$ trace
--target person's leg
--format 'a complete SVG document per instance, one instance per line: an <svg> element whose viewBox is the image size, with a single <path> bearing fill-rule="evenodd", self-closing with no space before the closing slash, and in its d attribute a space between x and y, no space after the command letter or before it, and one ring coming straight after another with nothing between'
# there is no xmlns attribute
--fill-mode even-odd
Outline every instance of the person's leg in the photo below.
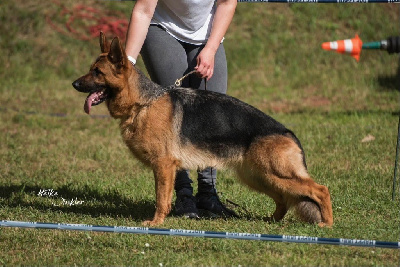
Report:
<svg viewBox="0 0 400 267"><path fill-rule="evenodd" d="M173 85L177 79L183 76L188 69L187 56L186 52L181 43L174 38L161 28L155 25L151 25L141 51L141 55L145 64L147 70L152 80L158 84L165 86ZM189 177L189 172L185 170L181 170L176 173L175 188L177 198L175 204L175 213L178 215L182 215L190 217L198 217L195 202L193 195L193 189L191 185L193 181Z"/></svg>
<svg viewBox="0 0 400 267"><path fill-rule="evenodd" d="M206 169L198 171L198 192L196 195L197 208L208 211L213 216L222 216L226 217L237 216L234 212L226 208L221 202L218 197L216 187L217 169L210 167L206 168ZM215 56L214 64L214 72L212 78L207 82L195 75L190 75L190 87L195 89L206 90L226 94L227 88L227 65L225 51L222 43L220 45ZM192 46L186 48L188 55L188 62L189 70L193 70L197 63L196 59L201 50L205 46Z"/></svg>
<svg viewBox="0 0 400 267"><path fill-rule="evenodd" d="M227 65L224 47L221 43L214 58L214 73L209 81L205 82L205 80L195 75L190 76L190 85L193 89L207 90L220 93L225 94L227 90ZM198 192L210 192L215 191L217 172L215 168L207 168L198 172ZM188 65L189 69L194 69L197 63L196 59L201 50L205 46L193 46L186 47L188 54Z"/></svg>
<svg viewBox="0 0 400 267"><path fill-rule="evenodd" d="M205 80L195 75L190 75L190 86L195 89L206 90L226 94L227 88L227 65L225 52L223 44L220 44L215 56L214 63L214 73L210 80L205 83ZM206 168L205 170L201 170L198 174L198 192L210 192L215 191L217 172L216 168ZM188 63L189 69L194 69L197 63L196 59L201 50L204 47L202 46L193 47L189 50L188 57Z"/></svg>
<svg viewBox="0 0 400 267"><path fill-rule="evenodd" d="M190 75L189 80L191 88L204 90L207 84L207 90L224 94L226 94L227 88L227 64L224 46L221 43L215 55L214 64L214 72L212 77L209 81L205 82L205 80L195 75ZM187 48L188 56L188 69L192 71L197 64L196 59L201 50L205 46L194 46L194 45Z"/></svg>

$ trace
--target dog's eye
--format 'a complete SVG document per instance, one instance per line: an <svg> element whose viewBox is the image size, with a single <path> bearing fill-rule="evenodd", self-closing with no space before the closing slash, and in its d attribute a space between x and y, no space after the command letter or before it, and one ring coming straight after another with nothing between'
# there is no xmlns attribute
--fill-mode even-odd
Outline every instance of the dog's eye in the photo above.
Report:
<svg viewBox="0 0 400 267"><path fill-rule="evenodd" d="M93 73L94 73L95 76L98 76L104 74L97 68L95 68Z"/></svg>

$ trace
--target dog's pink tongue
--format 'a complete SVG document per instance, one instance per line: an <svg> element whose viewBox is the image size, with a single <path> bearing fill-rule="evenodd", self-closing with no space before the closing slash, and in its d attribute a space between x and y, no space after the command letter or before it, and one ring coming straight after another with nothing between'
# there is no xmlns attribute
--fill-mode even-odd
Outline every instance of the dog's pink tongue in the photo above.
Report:
<svg viewBox="0 0 400 267"><path fill-rule="evenodd" d="M96 94L90 94L86 99L84 106L84 111L88 114L90 114L90 111L92 104L93 101L96 96Z"/></svg>

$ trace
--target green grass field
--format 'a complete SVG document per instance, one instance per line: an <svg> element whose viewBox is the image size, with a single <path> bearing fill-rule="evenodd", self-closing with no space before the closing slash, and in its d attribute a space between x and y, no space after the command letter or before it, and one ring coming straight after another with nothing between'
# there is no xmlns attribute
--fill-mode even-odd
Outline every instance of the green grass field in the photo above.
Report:
<svg viewBox="0 0 400 267"><path fill-rule="evenodd" d="M322 42L351 38L357 33L364 42L384 39L399 32L399 6L390 4L331 4L300 4L240 3L233 22L226 37L225 46L229 63L229 94L255 106L282 122L296 133L305 149L309 171L316 181L329 187L332 197L335 223L331 229L301 223L290 213L282 222L267 224L261 219L274 211L273 201L240 185L231 170L221 171L218 180L218 189L222 199L230 199L245 209L236 208L243 218L230 220L214 219L188 220L170 215L162 228L256 233L399 241L399 186L395 201L391 201L391 194L399 112L398 56L376 51L363 51L359 63L349 56L326 51L320 48ZM53 2L15 0L0 2L0 137L0 220L78 223L98 225L141 226L142 221L151 217L155 210L154 184L151 170L147 169L130 155L119 134L118 122L109 117L104 105L93 108L93 117L83 113L84 95L75 91L70 83L86 72L99 53L98 40L82 41L54 30L46 20L46 15L61 27L68 18L59 15L62 8ZM273 265L313 266L318 265L399 266L399 250L214 239L8 228L0 228L0 265L88 265L185 266L212 265L216 266ZM63 1L67 9L82 4L95 7L106 13L124 14L127 19L134 2L96 1ZM58 194L52 197L39 195L45 189L51 189ZM375 140L362 142L370 134ZM87 26L84 22L77 22L76 27ZM77 201L72 206L62 200ZM144 70L141 60L138 67Z"/></svg>

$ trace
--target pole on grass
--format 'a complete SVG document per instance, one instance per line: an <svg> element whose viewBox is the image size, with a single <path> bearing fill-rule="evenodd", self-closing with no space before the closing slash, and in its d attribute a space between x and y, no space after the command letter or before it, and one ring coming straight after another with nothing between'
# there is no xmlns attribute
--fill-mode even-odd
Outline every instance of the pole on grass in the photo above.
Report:
<svg viewBox="0 0 400 267"><path fill-rule="evenodd" d="M331 50L343 54L345 53L350 55L358 61L359 61L360 56L362 49L382 50L386 51L390 54L396 53L400 53L400 36L391 36L385 40L374 42L363 43L357 34L351 39L339 40L331 42L324 42L321 47L326 50Z"/></svg>
<svg viewBox="0 0 400 267"><path fill-rule="evenodd" d="M25 228L50 229L84 231L122 233L160 235L193 237L212 238L234 239L243 240L266 241L297 243L319 244L326 245L340 245L345 246L368 247L400 249L400 242L394 242L370 240L349 239L339 238L327 238L303 236L277 235L246 233L224 232L205 231L199 230L171 229L162 229L142 227L110 226L97 226L82 224L48 223L31 222L11 221L2 220L0 223L0 227L14 227Z"/></svg>
<svg viewBox="0 0 400 267"><path fill-rule="evenodd" d="M258 3L400 3L400 0L238 0L237 2ZM137 1L135 0L104 0L107 1L122 1L120 2L127 1Z"/></svg>
<svg viewBox="0 0 400 267"><path fill-rule="evenodd" d="M398 131L397 141L396 150L395 164L394 171L393 179L392 192L392 200L393 202L395 198L396 184L397 172L398 166L398 162L400 146L400 115L399 113Z"/></svg>
<svg viewBox="0 0 400 267"><path fill-rule="evenodd" d="M279 3L399 3L400 1L400 0L238 0L238 2L246 2L255 3L260 2Z"/></svg>

